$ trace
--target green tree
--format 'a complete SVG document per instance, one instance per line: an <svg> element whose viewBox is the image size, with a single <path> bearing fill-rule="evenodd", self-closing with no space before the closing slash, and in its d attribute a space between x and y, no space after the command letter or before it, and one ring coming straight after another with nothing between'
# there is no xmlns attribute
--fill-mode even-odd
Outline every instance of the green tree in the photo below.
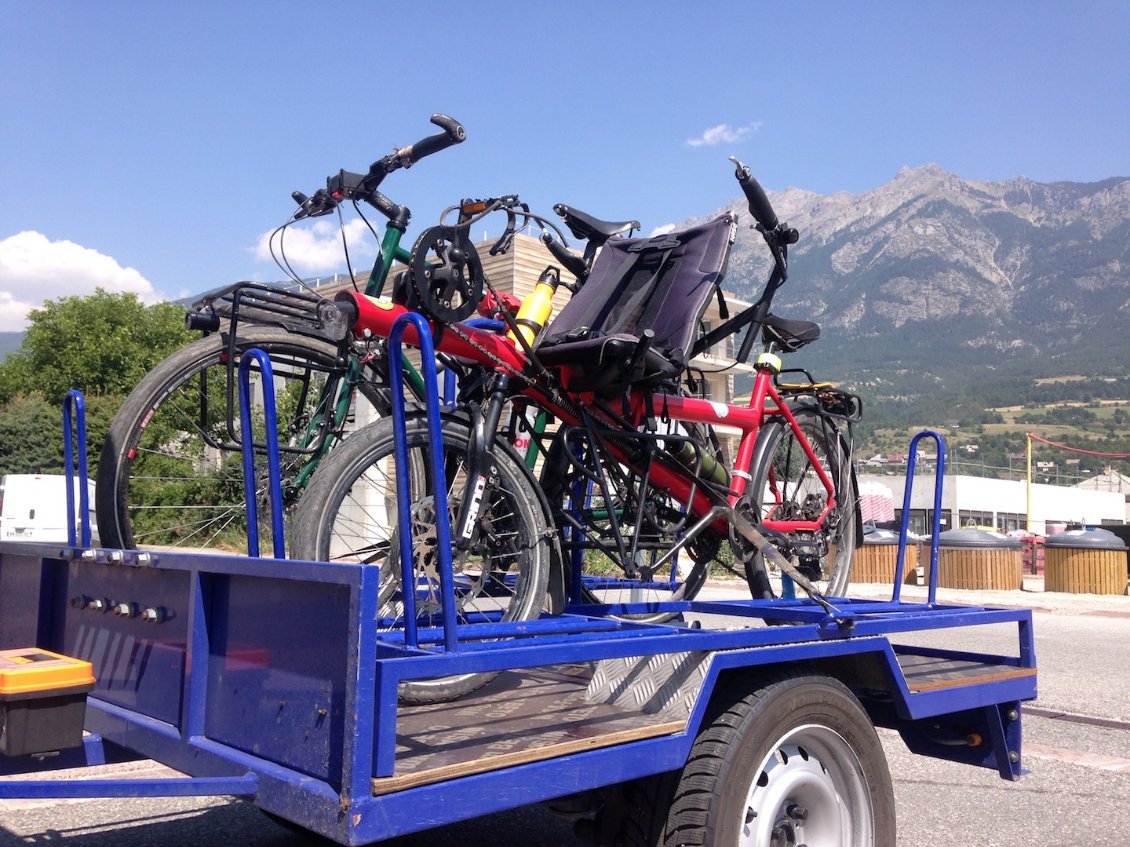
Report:
<svg viewBox="0 0 1130 847"><path fill-rule="evenodd" d="M63 425L61 404L51 403L38 395L19 397L0 407L0 475L12 473L62 473L65 467ZM93 397L86 402L86 418L88 461L93 475L99 451L120 398L116 397Z"/></svg>
<svg viewBox="0 0 1130 847"><path fill-rule="evenodd" d="M127 394L145 373L171 352L192 340L193 336L183 328L183 307L168 302L146 307L134 293L111 293L99 288L94 295L83 297L71 296L48 302L29 314L29 328L19 350L0 363L0 403L8 403L18 396L37 396L58 404L69 389L78 388L88 397Z"/></svg>
<svg viewBox="0 0 1130 847"><path fill-rule="evenodd" d="M170 303L145 306L135 294L113 294L99 288L94 295L49 301L29 314L29 328L19 350L0 362L0 473L59 473L64 469L61 401L72 387L81 390L86 397L88 454L93 476L98 453L111 419L124 397L150 368L195 337L183 328L183 308Z"/></svg>

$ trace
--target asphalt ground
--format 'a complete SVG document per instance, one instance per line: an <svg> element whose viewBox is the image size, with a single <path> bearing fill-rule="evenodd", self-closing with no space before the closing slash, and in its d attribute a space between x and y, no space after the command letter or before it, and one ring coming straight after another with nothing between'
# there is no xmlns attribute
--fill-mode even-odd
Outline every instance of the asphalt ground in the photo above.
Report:
<svg viewBox="0 0 1130 847"><path fill-rule="evenodd" d="M938 590L939 602L1033 608L1039 670L1039 697L1025 708L1023 765L1029 772L1017 782L1004 781L993 771L912 755L894 732L879 731L894 782L898 821L898 846L973 844L989 847L1055 847L1074 843L1118 847L1130 842L1130 597L1043 593L1040 577L1028 577L1023 591L989 592ZM264 816L251 804L227 798L147 800L0 801L0 845L64 845L68 847L196 847L234 843L244 847L290 847L326 843L287 831ZM535 805L385 842L396 847L414 847L475 844L479 847L515 847L520 844L571 847L584 843L572 834L572 824ZM945 631L945 645L952 648L1015 653L1015 627L996 626ZM165 770L149 761L94 769L75 778L163 775ZM890 587L862 585L852 588L853 597L890 597ZM741 586L714 583L706 589L714 597L742 596ZM926 589L906 585L903 600L923 599ZM900 636L906 643L938 636Z"/></svg>

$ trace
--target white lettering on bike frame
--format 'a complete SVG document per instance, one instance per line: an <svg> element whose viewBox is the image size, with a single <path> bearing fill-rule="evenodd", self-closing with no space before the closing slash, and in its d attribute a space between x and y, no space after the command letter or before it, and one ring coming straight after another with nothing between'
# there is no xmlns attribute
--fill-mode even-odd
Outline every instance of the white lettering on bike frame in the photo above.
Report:
<svg viewBox="0 0 1130 847"><path fill-rule="evenodd" d="M486 479L485 475L480 475L476 480L472 496L470 508L466 522L462 528L461 535L462 538L468 540L472 537L481 502L485 491Z"/></svg>

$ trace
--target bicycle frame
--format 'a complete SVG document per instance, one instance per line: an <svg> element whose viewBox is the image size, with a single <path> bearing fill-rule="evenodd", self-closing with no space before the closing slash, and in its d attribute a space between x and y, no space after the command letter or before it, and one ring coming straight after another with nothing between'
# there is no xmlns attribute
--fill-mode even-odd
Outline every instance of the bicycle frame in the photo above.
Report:
<svg viewBox="0 0 1130 847"><path fill-rule="evenodd" d="M648 417L662 416L673 421L729 426L742 431L739 447L730 471L731 487L725 498L733 508L745 492L758 435L768 421L778 417L788 425L812 465L827 496L821 514L814 520L762 520L764 527L783 533L818 531L836 506L834 483L823 468L791 409L773 384L774 367L769 360L758 362L751 402L748 406L728 405L681 395L633 391L628 396L628 422L633 428L642 425ZM493 367L479 348L494 356L503 366L520 373L529 371L526 355L513 342L502 336L462 324L461 330L474 344L454 332L441 333L435 350ZM716 504L705 493L701 482L674 461L654 463L648 471L654 484L688 506L693 517L707 515ZM409 311L398 305L346 293L358 307L354 330L386 337L398 317ZM555 401L552 388L535 383L521 388L517 393L554 415L565 424L579 426L582 422L574 412ZM615 459L631 466L630 458L610 444ZM590 396L580 395L575 399L590 409L598 407ZM417 335L410 326L404 335L407 344L419 344ZM719 517L715 527L721 531L726 522ZM611 418L603 422L616 427Z"/></svg>

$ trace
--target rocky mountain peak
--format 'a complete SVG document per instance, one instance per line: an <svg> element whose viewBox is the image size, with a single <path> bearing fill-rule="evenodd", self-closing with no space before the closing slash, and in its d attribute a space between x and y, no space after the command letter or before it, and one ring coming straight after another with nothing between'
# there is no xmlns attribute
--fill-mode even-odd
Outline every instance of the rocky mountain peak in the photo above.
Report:
<svg viewBox="0 0 1130 847"><path fill-rule="evenodd" d="M1075 359L1130 354L1125 337L1130 321L1130 179L1114 178L1096 183L1040 183L1023 177L999 181L969 181L934 164L902 168L891 182L866 192L823 195L797 188L768 193L780 217L800 231L800 242L790 251L790 278L775 302L776 313L821 322L826 335L810 354L844 369L866 349L888 365L934 372L993 366L1032 357ZM741 229L726 284L746 300L757 298L770 268L767 253L757 232ZM730 206L744 214L744 202L736 199Z"/></svg>

